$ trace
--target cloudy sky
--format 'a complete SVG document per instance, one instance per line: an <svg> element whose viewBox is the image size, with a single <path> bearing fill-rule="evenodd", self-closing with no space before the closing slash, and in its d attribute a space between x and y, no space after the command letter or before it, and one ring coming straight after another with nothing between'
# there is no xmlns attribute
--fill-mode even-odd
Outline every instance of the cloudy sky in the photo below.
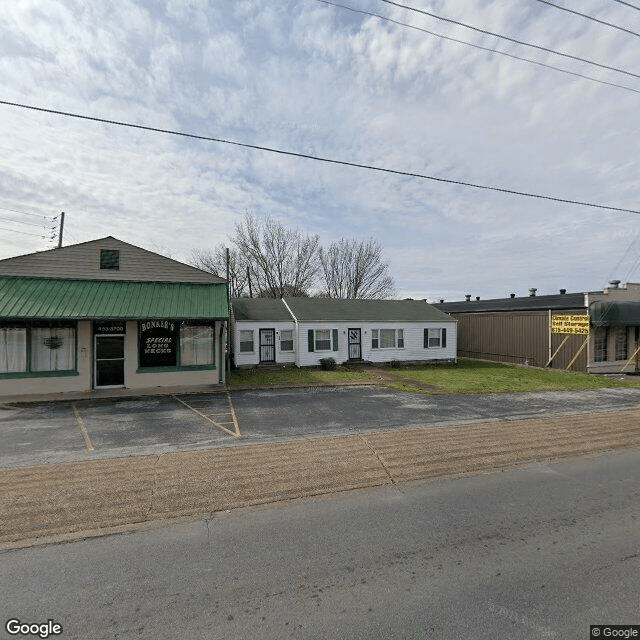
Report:
<svg viewBox="0 0 640 640"><path fill-rule="evenodd" d="M418 174L640 211L640 37L531 0L400 0L401 4L621 70L613 71L500 39L377 0L344 0L341 4L385 19L312 0L86 0L5 0L0 17L0 100ZM65 210L65 245L110 235L186 262L194 248L207 249L223 243L245 211L269 216L330 241L344 237L375 238L382 243L400 297L459 300L467 293L485 298L527 294L535 286L540 294L601 288L611 278L640 281L640 217L636 214L560 203L277 154L235 146L74 119L0 104L0 258L51 248L52 217ZM640 34L640 11L611 0L554 0L558 4ZM605 84L444 39L424 30L617 85Z"/></svg>

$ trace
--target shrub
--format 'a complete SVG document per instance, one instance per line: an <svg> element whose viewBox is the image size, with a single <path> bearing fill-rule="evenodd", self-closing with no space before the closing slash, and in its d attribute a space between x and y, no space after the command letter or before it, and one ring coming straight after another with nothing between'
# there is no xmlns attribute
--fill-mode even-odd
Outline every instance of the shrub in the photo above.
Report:
<svg viewBox="0 0 640 640"><path fill-rule="evenodd" d="M326 357L328 358L324 358L320 359L320 365L323 370L334 370L337 368L337 364L334 358L332 357Z"/></svg>

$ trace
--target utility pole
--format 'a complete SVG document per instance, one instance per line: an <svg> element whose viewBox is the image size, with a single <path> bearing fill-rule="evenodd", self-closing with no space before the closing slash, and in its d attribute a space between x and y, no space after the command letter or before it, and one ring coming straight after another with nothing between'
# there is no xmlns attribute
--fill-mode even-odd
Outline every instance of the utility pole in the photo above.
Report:
<svg viewBox="0 0 640 640"><path fill-rule="evenodd" d="M58 248L62 247L63 232L65 213L61 211L61 215L59 231Z"/></svg>
<svg viewBox="0 0 640 640"><path fill-rule="evenodd" d="M230 254L228 246L225 251L226 263L226 273L227 281L226 285L227 293L227 307L229 318L227 322L228 326L226 338L226 373L227 381L230 377L231 373L231 366L230 361L231 355L230 351L231 327L231 316L230 293L229 285L230 267Z"/></svg>

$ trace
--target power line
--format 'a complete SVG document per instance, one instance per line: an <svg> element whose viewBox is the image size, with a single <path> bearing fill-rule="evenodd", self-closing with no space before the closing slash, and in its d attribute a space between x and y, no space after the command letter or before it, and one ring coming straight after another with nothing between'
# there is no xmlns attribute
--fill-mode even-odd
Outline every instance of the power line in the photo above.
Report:
<svg viewBox="0 0 640 640"><path fill-rule="evenodd" d="M640 37L640 34L620 26L604 21L588 15L553 3L547 0L537 0L537 1L552 7L574 14L595 22L611 27L638 37Z"/></svg>
<svg viewBox="0 0 640 640"><path fill-rule="evenodd" d="M455 20L434 14L420 9L397 3L391 0L379 0L391 5L409 10L452 24L494 37L506 40L513 43L518 44L564 57L586 63L600 68L618 72L636 78L640 78L640 75L629 71L595 62L581 57L557 51L543 46L530 43L506 36L502 35Z"/></svg>
<svg viewBox="0 0 640 640"><path fill-rule="evenodd" d="M0 227L1 230L26 235L43 238L44 236L40 235L42 234L37 234L28 232L11 229L3 227Z"/></svg>
<svg viewBox="0 0 640 640"><path fill-rule="evenodd" d="M624 1L625 0L613 0L619 3L627 6L640 11L640 7L637 6Z"/></svg>
<svg viewBox="0 0 640 640"><path fill-rule="evenodd" d="M17 220L10 218L0 216L0 220L4 222L14 222L12 223L27 225L37 227L43 227L45 223L44 219L42 223L30 222L32 221Z"/></svg>
<svg viewBox="0 0 640 640"><path fill-rule="evenodd" d="M206 141L214 142L293 157L308 159L333 164L358 168L450 184L526 197L607 210L629 213L640 214L640 210L622 208L528 192L517 191L510 189L450 179L347 161L339 160L268 147L207 136L136 124L90 116L18 103L0 100L0 104L19 108L106 124Z"/></svg>
<svg viewBox="0 0 640 640"><path fill-rule="evenodd" d="M571 71L495 49L479 45L455 38L447 36L413 25L405 23L374 13L325 0L315 0L318 2L340 8L378 18L402 26L426 33L442 39L461 44L514 59L554 70L563 73L606 85L622 89L636 93L640 93L640 90L634 88L619 84L602 80L583 74Z"/></svg>
<svg viewBox="0 0 640 640"><path fill-rule="evenodd" d="M2 207L0 207L0 211L1 210L9 212L16 213L28 216L39 217L47 217L43 215L45 214L40 214L30 213L18 210Z"/></svg>

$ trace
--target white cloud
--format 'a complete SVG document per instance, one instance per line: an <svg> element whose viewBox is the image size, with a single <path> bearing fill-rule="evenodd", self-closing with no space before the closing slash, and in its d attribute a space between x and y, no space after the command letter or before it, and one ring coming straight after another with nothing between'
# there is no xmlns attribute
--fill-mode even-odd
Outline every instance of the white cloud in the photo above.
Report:
<svg viewBox="0 0 640 640"><path fill-rule="evenodd" d="M374 18L305 0L276 3L261 0L74 3L58 1L9 3L0 20L0 74L3 99L439 177L636 209L640 200L637 108L638 95L447 41ZM192 248L219 244L245 210L268 214L330 240L345 236L376 237L384 244L401 296L456 299L467 293L489 297L537 286L541 292L598 288L612 273L636 232L638 216L523 198L482 190L272 154L219 143L190 140L1 106L0 226L28 232L31 227L8 222L10 209L53 215L67 211L66 238L77 242L109 234L149 248L166 247L177 259L188 257ZM416 6L490 30L626 69L639 69L640 55L631 36L536 3L486 0L479 2L415 2ZM447 35L640 89L639 80L484 36L372 0L353 0L353 6ZM577 9L640 30L640 14L589 0ZM35 237L0 230L0 258L47 247L46 242ZM633 251L619 268L638 280Z"/></svg>

